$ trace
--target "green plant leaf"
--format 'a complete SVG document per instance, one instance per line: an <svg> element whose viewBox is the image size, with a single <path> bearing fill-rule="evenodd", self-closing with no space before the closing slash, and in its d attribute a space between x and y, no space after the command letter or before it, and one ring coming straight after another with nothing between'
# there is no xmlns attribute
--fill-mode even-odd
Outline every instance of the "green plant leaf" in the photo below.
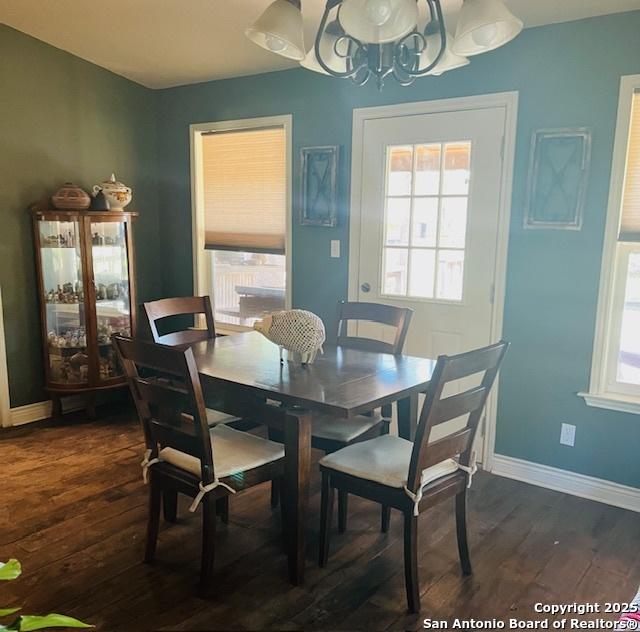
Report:
<svg viewBox="0 0 640 632"><path fill-rule="evenodd" d="M16 607L18 608L0 609L0 617L4 617L15 613L17 612L22 608Z"/></svg>
<svg viewBox="0 0 640 632"><path fill-rule="evenodd" d="M42 629L58 627L65 628L90 628L95 626L90 625L68 616L56 614L49 614L45 616L23 616L19 618L19 625L16 629L22 632L29 632Z"/></svg>
<svg viewBox="0 0 640 632"><path fill-rule="evenodd" d="M0 580L8 581L13 580L20 576L22 572L21 566L19 561L15 559L11 559L4 563L0 562Z"/></svg>

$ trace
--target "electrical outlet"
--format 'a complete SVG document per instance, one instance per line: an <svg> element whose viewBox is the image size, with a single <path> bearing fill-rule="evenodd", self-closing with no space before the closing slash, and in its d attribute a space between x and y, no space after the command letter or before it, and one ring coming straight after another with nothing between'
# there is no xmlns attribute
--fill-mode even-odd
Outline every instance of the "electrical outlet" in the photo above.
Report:
<svg viewBox="0 0 640 632"><path fill-rule="evenodd" d="M570 424L562 423L561 428L560 443L567 446L574 447L575 442L576 426Z"/></svg>
<svg viewBox="0 0 640 632"><path fill-rule="evenodd" d="M331 240L331 258L340 258L340 240Z"/></svg>

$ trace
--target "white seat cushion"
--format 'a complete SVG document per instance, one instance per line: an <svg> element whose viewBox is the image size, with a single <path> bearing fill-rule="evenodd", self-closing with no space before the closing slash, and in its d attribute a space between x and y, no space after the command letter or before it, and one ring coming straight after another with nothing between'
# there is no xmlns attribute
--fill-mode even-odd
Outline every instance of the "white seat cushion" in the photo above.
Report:
<svg viewBox="0 0 640 632"><path fill-rule="evenodd" d="M209 427L213 427L219 424L229 423L229 422L238 420L238 418L228 414L222 412L207 408L206 411L207 422Z"/></svg>
<svg viewBox="0 0 640 632"><path fill-rule="evenodd" d="M320 460L320 464L325 467L340 472L395 488L402 488L407 485L407 481L413 443L404 439L389 435L384 435L373 439L348 446L332 454L327 455ZM430 482L448 474L455 472L458 468L457 462L453 459L448 459L425 469L422 478L423 486Z"/></svg>
<svg viewBox="0 0 640 632"><path fill-rule="evenodd" d="M312 435L319 438L338 441L348 443L377 425L382 419L378 416L369 417L365 416L358 416L351 419L337 418L328 415L313 416L312 423Z"/></svg>
<svg viewBox="0 0 640 632"><path fill-rule="evenodd" d="M210 429L215 474L218 479L253 469L262 465L275 461L284 457L285 453L282 445L245 432L235 430L223 424ZM200 460L193 456L172 448L163 448L159 454L160 460L166 462L200 477L201 473L201 467Z"/></svg>

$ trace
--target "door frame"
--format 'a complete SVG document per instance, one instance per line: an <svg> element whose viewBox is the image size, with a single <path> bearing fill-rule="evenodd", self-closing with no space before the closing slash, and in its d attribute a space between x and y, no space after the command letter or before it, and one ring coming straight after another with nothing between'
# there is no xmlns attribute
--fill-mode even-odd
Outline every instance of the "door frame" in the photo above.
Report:
<svg viewBox="0 0 640 632"><path fill-rule="evenodd" d="M495 274L493 282L493 302L490 337L493 341L502 337L506 282L507 259L511 209L516 136L517 132L518 91L506 92L401 104L353 109L351 189L348 298L352 301L358 301L360 250L361 208L364 181L363 174L363 150L365 122L370 120L491 108L505 108L505 125L502 150L502 168L495 266ZM487 401L484 444L482 458L483 469L491 471L493 467L498 394L498 380Z"/></svg>
<svg viewBox="0 0 640 632"><path fill-rule="evenodd" d="M3 304L2 299L2 289L0 286L0 427L9 427L13 424L11 422L10 405L10 397L8 381L8 373L6 351Z"/></svg>

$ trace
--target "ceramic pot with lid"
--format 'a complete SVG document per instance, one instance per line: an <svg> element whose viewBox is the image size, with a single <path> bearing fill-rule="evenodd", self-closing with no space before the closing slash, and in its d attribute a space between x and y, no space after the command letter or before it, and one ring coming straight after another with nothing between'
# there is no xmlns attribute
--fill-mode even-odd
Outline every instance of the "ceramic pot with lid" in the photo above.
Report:
<svg viewBox="0 0 640 632"><path fill-rule="evenodd" d="M126 206L132 201L132 190L122 183L116 180L115 174L112 174L110 179L97 184L93 188L93 192L95 196L101 191L108 202L111 211L123 211Z"/></svg>
<svg viewBox="0 0 640 632"><path fill-rule="evenodd" d="M85 210L90 207L91 198L84 190L70 182L66 182L51 198L52 203L55 208L61 210Z"/></svg>

